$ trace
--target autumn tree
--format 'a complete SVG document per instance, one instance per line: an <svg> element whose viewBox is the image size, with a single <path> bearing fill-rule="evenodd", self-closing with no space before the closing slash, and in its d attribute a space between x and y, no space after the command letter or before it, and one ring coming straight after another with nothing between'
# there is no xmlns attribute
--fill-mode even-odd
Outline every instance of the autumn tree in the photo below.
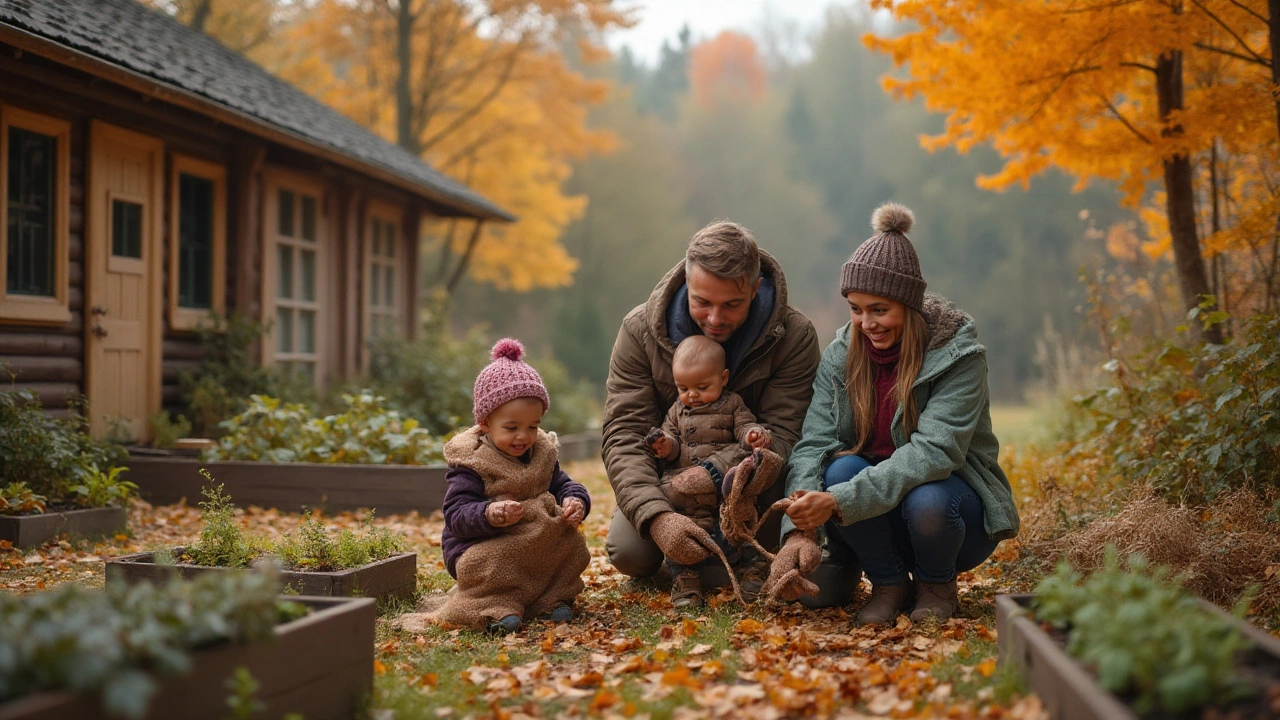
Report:
<svg viewBox="0 0 1280 720"><path fill-rule="evenodd" d="M872 7L891 10L897 19L914 23L919 29L894 38L867 37L868 45L890 54L896 64L907 65L907 76L886 77L885 86L898 97L924 96L928 108L949 113L944 133L923 140L927 148L952 146L962 151L990 142L1006 159L1001 171L978 178L981 187L997 189L1020 183L1053 166L1076 176L1080 187L1094 177L1119 181L1129 205L1140 205L1150 182L1163 185L1164 215L1184 307L1195 307L1211 290L1200 240L1196 163L1218 138L1231 142L1234 153L1274 152L1274 132L1260 146L1257 137L1242 138L1239 128L1258 115L1260 92L1270 84L1270 65L1265 75L1239 66L1261 59L1255 40L1268 31L1263 16L1245 0L1049 0L1035 4L1011 0L951 0L947 2L873 0ZM1212 88L1198 83L1207 66L1225 62L1232 62ZM1205 338L1220 341L1221 335L1211 329Z"/></svg>
<svg viewBox="0 0 1280 720"><path fill-rule="evenodd" d="M290 9L279 0L144 0L144 4L148 4L169 14L190 27L213 37L229 48L252 57L262 50L290 13Z"/></svg>

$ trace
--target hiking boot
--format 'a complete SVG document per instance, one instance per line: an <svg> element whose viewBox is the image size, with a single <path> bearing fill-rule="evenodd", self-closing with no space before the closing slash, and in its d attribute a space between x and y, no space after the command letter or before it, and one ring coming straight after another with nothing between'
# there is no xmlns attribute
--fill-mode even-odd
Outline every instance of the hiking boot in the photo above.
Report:
<svg viewBox="0 0 1280 720"><path fill-rule="evenodd" d="M911 599L911 588L907 583L891 585L884 584L873 585L870 597L867 603L857 615L857 622L862 625L877 624L890 624L894 622L899 613L909 607Z"/></svg>
<svg viewBox="0 0 1280 720"><path fill-rule="evenodd" d="M957 583L954 579L947 583L935 584L916 581L915 585L917 597L917 601L909 618L914 622L920 622L930 617L943 621L947 620L957 612L959 605Z"/></svg>
<svg viewBox="0 0 1280 720"><path fill-rule="evenodd" d="M754 602L759 596L770 570L770 562L762 556L757 556L750 562L744 565L739 580L739 584L743 598L747 602Z"/></svg>
<svg viewBox="0 0 1280 720"><path fill-rule="evenodd" d="M487 629L491 632L501 634L509 634L519 632L522 628L522 619L513 613L490 623Z"/></svg>
<svg viewBox="0 0 1280 720"><path fill-rule="evenodd" d="M677 574L674 578L672 583L670 597L673 607L678 608L683 608L701 605L704 600L700 573L695 569L686 569Z"/></svg>

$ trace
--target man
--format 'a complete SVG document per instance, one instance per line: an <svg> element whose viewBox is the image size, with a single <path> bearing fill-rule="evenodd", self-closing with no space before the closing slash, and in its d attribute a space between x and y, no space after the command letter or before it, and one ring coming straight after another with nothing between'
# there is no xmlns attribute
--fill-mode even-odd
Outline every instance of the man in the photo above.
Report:
<svg viewBox="0 0 1280 720"><path fill-rule="evenodd" d="M667 273L644 304L631 311L624 320L612 352L603 423L603 457L618 505L610 525L606 546L610 561L622 574L645 578L659 570L665 554L681 564L693 564L707 558L707 551L691 551L698 529L693 520L678 513L659 488L659 474L654 459L644 451L644 438L651 428L659 426L668 407L678 398L671 368L675 346L686 337L701 333L724 346L730 378L727 388L739 394L758 421L772 432L770 449L786 460L801 431L820 357L817 335L810 320L788 304L785 279L777 261L759 249L749 231L736 223L721 221L706 226L692 237L685 260ZM700 469L717 485L728 468L714 455ZM770 492L761 497L761 508L780 496L786 480L779 477ZM761 544L776 546L776 525L770 534L761 529Z"/></svg>

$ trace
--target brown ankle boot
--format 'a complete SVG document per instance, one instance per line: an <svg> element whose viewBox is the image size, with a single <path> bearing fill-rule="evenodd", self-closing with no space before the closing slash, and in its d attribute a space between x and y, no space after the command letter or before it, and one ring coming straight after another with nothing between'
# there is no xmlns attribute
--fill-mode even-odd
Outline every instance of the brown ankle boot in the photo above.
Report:
<svg viewBox="0 0 1280 720"><path fill-rule="evenodd" d="M954 579L948 583L934 584L915 581L917 601L909 618L914 622L919 622L933 616L939 620L947 620L957 612L959 605L957 583Z"/></svg>
<svg viewBox="0 0 1280 720"><path fill-rule="evenodd" d="M909 607L911 599L911 588L909 584L903 583L894 585L873 585L870 598L867 603L857 615L857 622L862 625L875 624L889 624L894 622L899 613Z"/></svg>

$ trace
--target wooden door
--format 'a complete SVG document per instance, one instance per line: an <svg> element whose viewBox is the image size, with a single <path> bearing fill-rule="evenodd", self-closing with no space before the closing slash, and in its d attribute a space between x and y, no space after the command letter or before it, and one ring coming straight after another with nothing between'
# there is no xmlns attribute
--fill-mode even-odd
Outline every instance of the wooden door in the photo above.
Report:
<svg viewBox="0 0 1280 720"><path fill-rule="evenodd" d="M91 128L86 239L87 281L84 312L86 335L86 393L93 435L143 440L149 436L148 416L160 407L160 243L162 216L163 145L160 140L94 121Z"/></svg>

